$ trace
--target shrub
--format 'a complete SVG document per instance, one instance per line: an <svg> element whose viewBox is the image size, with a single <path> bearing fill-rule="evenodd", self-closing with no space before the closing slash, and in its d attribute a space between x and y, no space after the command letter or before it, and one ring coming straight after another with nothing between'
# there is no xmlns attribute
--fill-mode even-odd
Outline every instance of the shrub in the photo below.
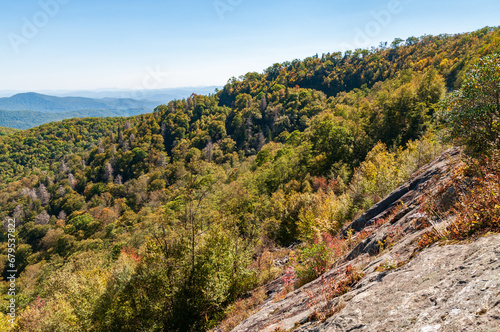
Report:
<svg viewBox="0 0 500 332"><path fill-rule="evenodd" d="M307 283L315 279L325 272L328 268L330 264L330 254L329 249L324 243L320 242L309 245L301 249L298 256L300 261L302 261L302 264L298 266L297 271L298 282L302 285Z"/></svg>
<svg viewBox="0 0 500 332"><path fill-rule="evenodd" d="M336 302L334 300L339 297L348 292L364 277L364 273L357 268L350 265L348 265L338 271L336 276L328 279L322 276L322 286L319 293L310 290L306 291L309 298L307 304L313 311L309 318L312 321L319 320L323 321L330 317L342 309L344 304L340 300Z"/></svg>
<svg viewBox="0 0 500 332"><path fill-rule="evenodd" d="M346 241L333 236L327 233L323 233L320 239L316 239L313 243L304 247L300 250L296 259L297 261L301 262L296 268L297 283L299 287L317 278L328 270L334 262L346 252L347 248L347 243Z"/></svg>

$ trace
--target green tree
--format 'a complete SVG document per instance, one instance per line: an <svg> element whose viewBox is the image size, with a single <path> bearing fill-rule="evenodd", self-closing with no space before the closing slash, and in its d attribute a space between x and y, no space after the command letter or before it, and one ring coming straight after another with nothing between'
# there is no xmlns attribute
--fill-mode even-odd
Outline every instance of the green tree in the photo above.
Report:
<svg viewBox="0 0 500 332"><path fill-rule="evenodd" d="M447 99L445 105L446 110L444 115L446 123L448 124L449 138L461 145L465 147L467 152L474 156L485 155L490 156L492 152L500 147L500 54L495 54L490 56L484 57L477 61L467 73L464 80L461 88L450 95Z"/></svg>
<svg viewBox="0 0 500 332"><path fill-rule="evenodd" d="M73 234L77 234L81 237L87 238L93 234L97 230L100 225L99 222L95 221L93 217L87 213L74 213L70 217L68 221L69 225L66 228L67 233Z"/></svg>

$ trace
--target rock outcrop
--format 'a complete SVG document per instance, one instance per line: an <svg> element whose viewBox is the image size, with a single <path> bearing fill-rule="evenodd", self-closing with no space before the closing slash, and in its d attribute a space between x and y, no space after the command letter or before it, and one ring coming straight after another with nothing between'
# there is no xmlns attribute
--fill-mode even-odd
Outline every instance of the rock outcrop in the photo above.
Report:
<svg viewBox="0 0 500 332"><path fill-rule="evenodd" d="M342 230L344 236L350 228L356 233L366 229L371 234L357 245L337 266L322 277L290 293L282 300L270 300L264 303L258 312L233 329L234 332L287 330L304 331L500 331L500 235L485 236L472 242L444 246L434 245L419 252L417 241L425 230L419 222L423 216L421 210L423 202L429 197L439 196L443 204L451 204L457 191L453 189L441 193L437 190L451 181L451 175L459 163L459 150L450 149L432 163L422 168L404 185L394 191L356 220ZM347 266L357 266L363 269L364 276L352 290L333 300L335 309L326 319L316 321L313 317L317 309L325 307L325 281L336 279ZM450 217L430 227L441 227L452 221ZM375 224L382 219L387 221L380 226ZM384 249L389 240L391 245Z"/></svg>
<svg viewBox="0 0 500 332"><path fill-rule="evenodd" d="M345 306L338 314L317 325L310 323L294 331L458 331L498 331L500 326L500 235L482 238L469 244L442 246L434 246L424 251L403 267L394 271L369 273L358 285L356 289L344 296Z"/></svg>

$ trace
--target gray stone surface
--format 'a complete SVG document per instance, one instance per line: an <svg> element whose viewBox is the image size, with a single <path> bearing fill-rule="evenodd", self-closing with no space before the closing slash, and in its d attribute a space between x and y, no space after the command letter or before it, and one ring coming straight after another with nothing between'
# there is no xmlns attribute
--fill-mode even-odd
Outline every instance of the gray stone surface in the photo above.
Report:
<svg viewBox="0 0 500 332"><path fill-rule="evenodd" d="M482 238L470 244L429 247L405 266L392 272L372 272L361 282L360 287L349 294L350 299L343 310L323 323L313 326L301 328L295 331L494 331L498 332L500 328L500 235L495 235Z"/></svg>
<svg viewBox="0 0 500 332"><path fill-rule="evenodd" d="M451 148L434 162L421 168L410 180L345 228L344 233L351 228L357 231L372 229L373 233L353 249L338 266L324 275L324 280L335 278L346 265L359 266L366 275L350 292L334 300L333 304L342 303L342 309L324 321L311 321L309 318L313 311L323 307L326 302L322 300L323 282L320 278L287 295L283 300L275 301L274 296L263 304L259 311L236 327L233 332L254 331L273 331L277 328L296 331L489 331L500 332L500 235L492 235L481 238L471 243L442 246L435 245L420 252L416 252L418 238L425 230L418 227L423 215L421 211L422 198L438 195L439 186L449 182L453 168L458 166L459 151ZM382 272L377 271L380 265L394 264L400 261L409 261L403 267ZM456 189L448 189L442 197L443 205L453 201ZM396 229L400 235L392 241L390 248L380 248L380 243L394 235ZM441 227L454 220L452 216L442 220L435 220L436 227ZM381 218L389 218L388 222L379 228L374 228L373 222ZM403 206L396 215L391 214L391 209L402 202ZM274 287L283 285L277 280ZM279 290L273 288L273 296Z"/></svg>

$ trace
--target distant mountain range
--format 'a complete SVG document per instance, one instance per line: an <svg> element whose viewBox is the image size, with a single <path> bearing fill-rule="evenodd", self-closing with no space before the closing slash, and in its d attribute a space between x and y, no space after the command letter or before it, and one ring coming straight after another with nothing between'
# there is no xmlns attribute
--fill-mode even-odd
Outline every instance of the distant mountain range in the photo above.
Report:
<svg viewBox="0 0 500 332"><path fill-rule="evenodd" d="M182 88L155 90L107 90L85 91L50 91L58 96L30 92L26 93L20 93L7 97L0 98L0 126L19 129L28 129L43 124L68 118L97 117L108 117L131 116L152 112L156 106L167 103L171 100L185 98L193 93L202 94L212 94L217 87ZM6 90L2 95L11 95Z"/></svg>
<svg viewBox="0 0 500 332"><path fill-rule="evenodd" d="M33 111L10 111L0 110L0 127L5 127L19 129L27 129L39 126L40 125L56 121L73 118L100 117L126 117L146 113L145 111L135 110L119 110L115 111L109 110L88 110L53 113L48 113Z"/></svg>
<svg viewBox="0 0 500 332"><path fill-rule="evenodd" d="M166 103L172 100L185 98L194 93L202 95L208 95L214 93L215 89L223 87L220 86L208 86L204 87L188 87L176 88L158 89L136 90L103 89L91 90L42 90L32 91L40 94L61 97L80 97L100 99L107 98L113 98L143 100L153 101L161 103ZM0 90L0 97L8 97L27 91L5 90Z"/></svg>
<svg viewBox="0 0 500 332"><path fill-rule="evenodd" d="M111 89L91 90L69 91L55 91L51 90L43 91L39 93L62 97L73 96L92 98L130 98L140 100L144 99L151 101L155 101L159 104L163 103L167 103L172 100L185 98L194 93L201 95L206 95L213 94L216 88L223 88L220 86L209 86L205 87L188 87L161 89L139 90L123 90ZM0 90L0 96L2 96L2 92Z"/></svg>
<svg viewBox="0 0 500 332"><path fill-rule="evenodd" d="M58 97L33 93L21 93L10 97L0 98L0 109L7 111L18 111L25 110L46 113L56 113L86 110L111 110L116 111L127 110L150 111L159 104L155 102L144 100L136 100L129 98L125 99L111 98L96 99L80 97Z"/></svg>

